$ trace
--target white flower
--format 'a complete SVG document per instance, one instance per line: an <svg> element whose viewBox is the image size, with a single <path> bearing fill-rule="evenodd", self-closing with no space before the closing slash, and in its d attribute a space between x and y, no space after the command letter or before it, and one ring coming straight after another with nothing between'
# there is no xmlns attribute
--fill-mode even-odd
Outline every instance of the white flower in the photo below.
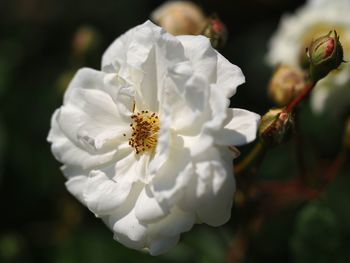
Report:
<svg viewBox="0 0 350 263"><path fill-rule="evenodd" d="M350 59L350 0L309 0L306 4L296 11L295 15L284 15L277 31L271 40L267 59L270 65L276 65L280 63L287 64L293 66L298 66L298 62L301 54L313 39L326 34L334 28L340 36L340 40L344 49L344 58L346 61ZM339 70L333 72L319 82L313 92L311 98L312 107L315 112L322 112L328 110L341 112L346 107L350 108L350 63L343 63Z"/></svg>
<svg viewBox="0 0 350 263"><path fill-rule="evenodd" d="M136 249L148 249L153 256L164 253L178 242L181 233L190 230L194 223L204 223L214 226L222 225L229 220L235 185L233 174L232 160L235 154L232 145L242 145L255 139L259 115L245 110L228 108L229 98L235 94L237 86L244 82L244 77L239 68L229 62L211 47L209 40L202 36L188 36L174 37L149 21L132 29L120 37L107 49L102 60L102 71L84 68L77 73L65 93L63 106L54 113L48 138L52 145L52 152L59 161L63 163L62 170L68 180L66 184L69 191L107 224L114 233L114 238L126 246Z"/></svg>

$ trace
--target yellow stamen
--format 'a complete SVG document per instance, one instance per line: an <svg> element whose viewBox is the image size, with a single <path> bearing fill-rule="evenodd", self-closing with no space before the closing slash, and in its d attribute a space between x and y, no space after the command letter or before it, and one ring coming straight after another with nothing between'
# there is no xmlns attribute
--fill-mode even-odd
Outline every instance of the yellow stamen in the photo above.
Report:
<svg viewBox="0 0 350 263"><path fill-rule="evenodd" d="M129 141L129 145L134 148L137 154L148 152L153 152L156 148L158 136L158 132L160 128L160 124L158 115L156 113L152 113L147 111L143 111L135 113L131 116L132 122L130 126L132 129L132 133Z"/></svg>

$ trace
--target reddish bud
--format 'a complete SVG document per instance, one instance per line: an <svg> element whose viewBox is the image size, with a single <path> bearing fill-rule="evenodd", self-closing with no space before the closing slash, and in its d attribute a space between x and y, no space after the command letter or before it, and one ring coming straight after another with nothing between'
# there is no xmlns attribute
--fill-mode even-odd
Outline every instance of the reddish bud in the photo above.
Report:
<svg viewBox="0 0 350 263"><path fill-rule="evenodd" d="M310 75L311 79L315 82L323 78L331 71L338 68L343 61L343 49L338 36L335 30L334 31L330 31L327 35L320 37L313 41L307 51L309 59L310 65Z"/></svg>
<svg viewBox="0 0 350 263"><path fill-rule="evenodd" d="M213 17L208 18L208 22L206 27L205 28L202 33L202 35L207 36L210 40L213 47L218 49L223 47L226 43L227 39L227 35L228 35L226 27L218 17L214 15Z"/></svg>

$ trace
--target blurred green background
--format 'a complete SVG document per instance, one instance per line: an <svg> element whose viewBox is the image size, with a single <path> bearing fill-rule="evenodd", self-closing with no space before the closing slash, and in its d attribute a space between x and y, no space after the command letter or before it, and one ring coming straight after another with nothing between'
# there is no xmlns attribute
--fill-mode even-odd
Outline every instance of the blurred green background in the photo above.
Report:
<svg viewBox="0 0 350 263"><path fill-rule="evenodd" d="M182 240L177 247L164 256L154 257L124 247L112 239L112 233L82 205L66 191L63 177L59 169L60 165L53 157L46 139L50 126L50 117L54 110L61 105L64 89L75 71L82 66L99 69L101 54L113 40L128 29L145 21L154 8L164 2L153 0L75 0L0 0L0 239L0 262L88 262L239 262L237 254L244 253L244 262L350 262L350 191L349 164L345 163L336 178L319 198L309 202L301 200L270 213L269 205L261 206L259 200L235 206L229 223L219 228L211 228L204 225L195 226L193 230L182 235ZM247 109L263 114L273 105L266 95L266 86L272 71L264 62L268 40L276 29L281 15L286 12L291 12L305 2L300 0L208 0L196 2L209 14L215 11L227 26L229 31L228 43L221 52L232 62L240 66L246 75L247 83L241 86L232 102L233 106ZM306 168L320 173L336 157L340 147L344 125L344 115L336 118L328 115L314 116L306 102L300 114L300 123L305 149ZM294 145L291 141L268 152L259 172L254 180L260 181L285 180L298 174ZM260 226L251 234L246 234L246 230L256 224ZM243 155L249 151L252 145L241 148ZM238 188L242 188L239 182L248 183L243 179L238 181Z"/></svg>

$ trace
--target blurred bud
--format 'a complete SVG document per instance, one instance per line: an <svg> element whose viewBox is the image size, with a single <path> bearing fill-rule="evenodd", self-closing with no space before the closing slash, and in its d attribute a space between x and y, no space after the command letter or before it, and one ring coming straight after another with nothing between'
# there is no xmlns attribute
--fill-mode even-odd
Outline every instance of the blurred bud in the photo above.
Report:
<svg viewBox="0 0 350 263"><path fill-rule="evenodd" d="M261 140L265 145L275 146L281 143L285 137L293 121L291 113L284 112L284 109L271 109L262 117L258 132Z"/></svg>
<svg viewBox="0 0 350 263"><path fill-rule="evenodd" d="M97 31L92 28L88 26L83 26L78 29L73 38L72 47L74 55L82 56L93 50L95 50L98 45L100 41L100 37Z"/></svg>
<svg viewBox="0 0 350 263"><path fill-rule="evenodd" d="M338 68L343 61L343 49L338 36L335 30L334 31L330 31L327 35L320 37L313 41L308 49L308 54L310 65L310 75L311 79L315 82L323 78L331 71Z"/></svg>
<svg viewBox="0 0 350 263"><path fill-rule="evenodd" d="M344 146L345 148L349 150L350 150L350 116L347 120L345 128L344 141L343 140Z"/></svg>
<svg viewBox="0 0 350 263"><path fill-rule="evenodd" d="M191 2L187 1L171 1L165 3L156 9L151 15L151 19L157 24L173 35L199 35L203 30L206 24L206 18L202 10L198 6Z"/></svg>
<svg viewBox="0 0 350 263"><path fill-rule="evenodd" d="M304 72L296 68L290 66L284 65L280 65L277 69L273 75L268 88L268 92L270 96L273 100L275 102L280 106L284 106L291 102L304 88L306 83L306 77Z"/></svg>
<svg viewBox="0 0 350 263"><path fill-rule="evenodd" d="M213 15L212 17L208 18L208 22L207 25L203 31L202 34L210 39L211 43L214 48L219 49L223 47L226 43L227 39L227 35L228 35L226 27L218 17L219 16Z"/></svg>

